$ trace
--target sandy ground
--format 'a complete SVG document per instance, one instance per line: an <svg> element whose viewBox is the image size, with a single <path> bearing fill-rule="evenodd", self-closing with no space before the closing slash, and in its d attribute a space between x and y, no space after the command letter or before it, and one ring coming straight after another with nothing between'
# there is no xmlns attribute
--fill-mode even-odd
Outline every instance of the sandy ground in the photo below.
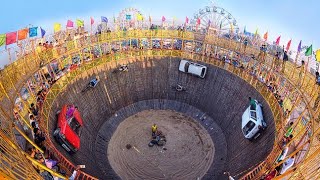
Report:
<svg viewBox="0 0 320 180"><path fill-rule="evenodd" d="M169 179L194 180L203 177L212 163L214 155L214 146L211 138L205 129L197 122L191 118L177 112L169 110L147 110L138 113L126 119L120 124L110 140L108 147L108 158L112 167L119 176L123 179ZM167 141L166 145L162 147L158 146L149 147L148 144L151 139L151 127L154 122L158 125L158 130L160 130L166 135ZM132 147L128 149L126 145L130 144Z"/></svg>

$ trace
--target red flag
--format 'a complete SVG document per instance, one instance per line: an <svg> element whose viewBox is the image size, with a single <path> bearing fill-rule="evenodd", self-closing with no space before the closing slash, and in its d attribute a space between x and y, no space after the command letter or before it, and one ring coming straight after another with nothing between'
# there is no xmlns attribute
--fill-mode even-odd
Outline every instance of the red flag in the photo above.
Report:
<svg viewBox="0 0 320 180"><path fill-rule="evenodd" d="M18 40L22 40L27 38L29 32L29 28L24 28L26 29L22 29L18 31Z"/></svg>
<svg viewBox="0 0 320 180"><path fill-rule="evenodd" d="M91 16L90 18L90 24L93 25L94 24L94 20Z"/></svg>
<svg viewBox="0 0 320 180"><path fill-rule="evenodd" d="M7 33L6 36L6 45L8 45L16 42L17 36L17 32L9 32L11 33Z"/></svg>
<svg viewBox="0 0 320 180"><path fill-rule="evenodd" d="M162 21L163 23L166 19L163 15L162 17Z"/></svg>
<svg viewBox="0 0 320 180"><path fill-rule="evenodd" d="M66 27L73 27L74 25L73 26L73 21L69 20L68 19Z"/></svg>
<svg viewBox="0 0 320 180"><path fill-rule="evenodd" d="M186 24L190 22L189 21L188 17L186 17L185 22Z"/></svg>
<svg viewBox="0 0 320 180"><path fill-rule="evenodd" d="M264 40L267 41L268 37L268 33L267 31L264 35Z"/></svg>
<svg viewBox="0 0 320 180"><path fill-rule="evenodd" d="M199 17L197 20L197 25L200 25L201 21Z"/></svg>
<svg viewBox="0 0 320 180"><path fill-rule="evenodd" d="M286 51L289 51L291 43L291 40L289 40L289 42L287 44Z"/></svg>
<svg viewBox="0 0 320 180"><path fill-rule="evenodd" d="M276 40L276 45L280 46L279 45L281 36L279 36Z"/></svg>

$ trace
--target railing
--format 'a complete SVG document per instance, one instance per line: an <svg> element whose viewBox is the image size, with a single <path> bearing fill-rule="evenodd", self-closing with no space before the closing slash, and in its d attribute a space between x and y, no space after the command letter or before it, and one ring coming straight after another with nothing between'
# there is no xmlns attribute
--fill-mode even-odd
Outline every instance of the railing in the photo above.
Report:
<svg viewBox="0 0 320 180"><path fill-rule="evenodd" d="M2 101L8 100L13 104L15 95L21 99L19 92L22 86L28 86L24 82L31 78L39 69L40 62L45 65L55 59L60 62L72 60L72 56L79 55L81 59L89 54L92 61L81 67L77 70L67 74L52 87L48 95L43 108L43 115L45 119L49 118L51 106L49 102L53 102L58 92L57 90L62 89L68 84L70 80L78 75L83 70L87 68L91 68L110 61L115 60L139 56L173 56L187 58L209 62L215 65L225 69L237 75L245 80L259 91L267 101L272 110L275 119L277 132L277 141L283 136L283 123L282 112L278 106L278 104L272 93L266 90L265 86L252 76L244 75L241 70L231 65L227 65L217 60L213 61L205 55L208 52L207 47L218 47L221 49L226 49L234 52L239 50L239 43L231 40L212 36L207 36L200 38L191 32L183 32L172 30L160 30L156 31L146 30L133 30L135 31L105 33L95 36L89 36L79 42L70 41L66 43L66 47L60 47L37 54L29 54L11 64L1 72L0 81L1 88L0 97ZM149 43L148 50L130 51L122 51L120 43L120 52L107 56L103 54L106 48L111 52L111 45L115 45L118 42L125 40L131 40L134 39L148 39ZM313 84L314 78L310 73L305 73L302 90L297 93L303 94L303 103L307 105L315 100L316 92ZM152 39L156 38L163 40L165 39L182 40L182 50L152 50ZM294 64L288 62L284 74L275 73L277 81L280 85L279 79L282 75L285 79L292 79L291 83L285 82L294 89L299 88L295 85L299 82ZM318 124L314 122L314 113L320 113L307 110L301 116L297 124L298 129L294 133L299 134L300 129L308 130L303 124L303 120L302 116L310 116L309 122L313 128L311 132L313 134L308 138L313 139L319 132ZM272 152L264 162L258 166L263 166L262 170L264 171L270 167L280 150L276 142ZM247 47L246 54L258 54L259 50L252 47ZM187 41L193 42L192 52L187 52L186 45ZM267 68L273 65L272 57L268 55L266 65ZM95 48L99 48L99 58L95 58L91 50L95 50ZM23 121L28 125L25 115L26 111L19 113ZM201 51L197 53L193 52L197 43L199 43ZM73 166L66 158L64 164L67 168ZM312 146L310 152L313 153L317 152L317 146ZM21 101L24 107L28 106L29 101ZM31 101L35 101L35 95L31 92ZM264 72L269 77L273 75L271 72ZM259 62L259 69L264 66L263 63ZM89 53L84 52L84 49L89 50ZM261 172L255 173L258 177ZM57 151L52 145L51 149ZM298 106L295 105L291 108L293 109ZM196 41L205 39L203 42ZM313 141L315 144L320 142Z"/></svg>

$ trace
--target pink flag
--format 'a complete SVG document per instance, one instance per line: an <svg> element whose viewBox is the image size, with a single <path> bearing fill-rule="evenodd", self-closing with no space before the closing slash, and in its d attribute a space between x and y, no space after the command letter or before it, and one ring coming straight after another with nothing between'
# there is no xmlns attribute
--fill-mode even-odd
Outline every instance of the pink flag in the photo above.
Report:
<svg viewBox="0 0 320 180"><path fill-rule="evenodd" d="M197 20L197 25L200 25L201 21L199 17Z"/></svg>
<svg viewBox="0 0 320 180"><path fill-rule="evenodd" d="M17 32L9 32L11 33L7 33L6 36L6 45L8 45L16 42L17 40Z"/></svg>
<svg viewBox="0 0 320 180"><path fill-rule="evenodd" d="M286 50L289 51L291 43L291 40L289 40L289 42L287 44ZM301 42L300 41L300 43L301 43Z"/></svg>
<svg viewBox="0 0 320 180"><path fill-rule="evenodd" d="M166 19L163 15L162 17L162 21L163 23Z"/></svg>
<svg viewBox="0 0 320 180"><path fill-rule="evenodd" d="M186 24L190 22L189 21L188 17L186 17L185 22Z"/></svg>
<svg viewBox="0 0 320 180"><path fill-rule="evenodd" d="M90 22L92 26L94 24L94 20L91 16L90 18Z"/></svg>
<svg viewBox="0 0 320 180"><path fill-rule="evenodd" d="M74 27L73 22L74 21L68 20L67 23L67 27Z"/></svg>
<svg viewBox="0 0 320 180"><path fill-rule="evenodd" d="M276 40L276 45L279 45L281 36L279 36Z"/></svg>

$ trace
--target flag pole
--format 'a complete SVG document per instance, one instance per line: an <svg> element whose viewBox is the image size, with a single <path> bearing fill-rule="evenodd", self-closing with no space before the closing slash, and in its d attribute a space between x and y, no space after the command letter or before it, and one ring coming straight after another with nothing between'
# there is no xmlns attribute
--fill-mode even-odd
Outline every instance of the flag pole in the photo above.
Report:
<svg viewBox="0 0 320 180"><path fill-rule="evenodd" d="M293 77L296 69L295 66L297 64L298 58L300 54L300 52L297 52L295 59L294 65L292 66L294 66L293 70L291 74L291 80Z"/></svg>

